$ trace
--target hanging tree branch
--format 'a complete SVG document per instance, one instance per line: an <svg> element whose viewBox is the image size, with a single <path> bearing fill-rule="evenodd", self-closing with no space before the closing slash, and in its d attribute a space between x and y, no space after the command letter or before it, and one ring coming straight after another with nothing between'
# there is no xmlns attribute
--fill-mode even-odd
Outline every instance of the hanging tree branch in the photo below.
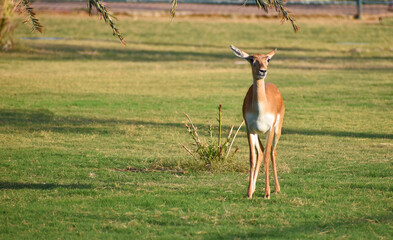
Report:
<svg viewBox="0 0 393 240"><path fill-rule="evenodd" d="M283 6L286 4L286 0L255 0L259 8L263 9L267 14L269 9L274 7L277 12L281 13L282 17L281 23L282 21L282 23L288 20L290 21L295 32L296 32L300 29L299 28L296 23L294 18L289 14L290 12ZM177 0L171 0L171 5L170 14L172 18L175 16L177 7ZM243 6L244 4L245 6L248 1L249 0L244 0Z"/></svg>
<svg viewBox="0 0 393 240"><path fill-rule="evenodd" d="M172 18L172 21L175 16L177 7L177 0L171 0L171 5L170 14Z"/></svg>
<svg viewBox="0 0 393 240"><path fill-rule="evenodd" d="M126 45L126 43L123 36L121 34L117 27L115 25L112 19L112 17L115 19L117 19L112 15L111 15L104 5L103 4L101 0L89 0L89 14L91 14L92 8L93 5L96 9L98 14L103 18L105 22L109 23L109 24L113 31L113 35L117 35L123 45Z"/></svg>
<svg viewBox="0 0 393 240"><path fill-rule="evenodd" d="M276 11L277 12L281 13L282 17L281 23L282 21L282 23L288 20L290 21L295 32L296 32L300 29L299 28L296 23L294 18L289 14L290 12L283 6L286 4L286 0L255 0L257 3L258 7L262 9L267 13L268 13L269 8L273 8L274 7ZM244 4L247 4L245 3L249 0L245 0Z"/></svg>
<svg viewBox="0 0 393 240"><path fill-rule="evenodd" d="M289 14L290 12L283 6L286 4L286 0L273 0L276 11L280 11L282 15L282 19L281 21L282 23L288 20L290 21L295 32L299 31L300 28L297 25L294 18Z"/></svg>
<svg viewBox="0 0 393 240"><path fill-rule="evenodd" d="M269 9L274 7L277 12L281 13L282 19L281 21L282 23L288 20L290 21L292 25L295 32L299 30L294 18L289 14L290 12L285 8L286 0L255 0L259 8L263 9L267 14ZM117 19L107 10L102 1L103 0L88 0L89 14L91 14L93 5L96 9L98 14L103 18L105 22L109 24L113 31L113 35L117 35L123 45L127 44L119 30L115 25L113 19ZM42 33L43 27L35 16L36 14L30 4L29 0L19 0L21 5L22 5L24 10L28 15L29 19L24 22L32 22L32 31L38 31ZM175 16L177 8L177 0L171 0L170 14L173 20ZM244 0L244 6L248 1L249 0Z"/></svg>
<svg viewBox="0 0 393 240"><path fill-rule="evenodd" d="M102 1L103 0L88 0L89 12L89 14L91 14L93 5L96 9L98 14L103 18L105 22L109 24L112 29L113 33L113 35L117 35L123 45L127 44L126 43L123 36L122 35L119 30L115 25L113 19L116 19L107 9L104 5ZM29 19L24 22L31 22L32 24L32 31L37 31L42 33L44 27L40 24L39 19L36 18L36 14L30 4L29 0L19 0L19 4L22 5L23 10L27 13Z"/></svg>
<svg viewBox="0 0 393 240"><path fill-rule="evenodd" d="M40 24L39 19L36 18L36 13L35 13L33 8L30 6L30 2L27 0L21 0L20 2L23 7L24 11L28 14L28 18L30 18L23 22L25 23L30 22L32 23L32 31L37 31L41 33L42 33L43 29L43 26Z"/></svg>
<svg viewBox="0 0 393 240"><path fill-rule="evenodd" d="M265 0L255 0L259 8L262 8L267 14L268 12L268 11L271 6L269 6L269 4L265 2L263 1ZM244 6L246 4L248 0L247 0L244 2Z"/></svg>

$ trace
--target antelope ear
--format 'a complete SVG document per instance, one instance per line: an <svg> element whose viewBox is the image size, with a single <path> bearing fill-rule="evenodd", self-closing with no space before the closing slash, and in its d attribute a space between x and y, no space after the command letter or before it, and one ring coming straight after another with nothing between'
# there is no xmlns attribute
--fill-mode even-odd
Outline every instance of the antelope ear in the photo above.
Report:
<svg viewBox="0 0 393 240"><path fill-rule="evenodd" d="M274 56L277 51L277 48L274 49L274 50L267 54L266 54L268 57L268 61Z"/></svg>
<svg viewBox="0 0 393 240"><path fill-rule="evenodd" d="M230 45L230 47L234 53L235 55L236 56L240 58L242 58L250 61L250 55L247 53L232 45Z"/></svg>

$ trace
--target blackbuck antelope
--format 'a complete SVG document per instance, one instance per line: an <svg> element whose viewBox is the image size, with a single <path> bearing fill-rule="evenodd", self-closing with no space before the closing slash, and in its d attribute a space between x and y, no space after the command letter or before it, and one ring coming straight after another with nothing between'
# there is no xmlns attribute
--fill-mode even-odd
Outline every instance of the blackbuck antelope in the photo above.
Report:
<svg viewBox="0 0 393 240"><path fill-rule="evenodd" d="M276 149L281 133L285 109L282 96L277 87L271 83L265 83L265 79L267 75L267 67L269 62L276 52L276 49L265 55L261 54L250 55L243 51L231 45L231 48L236 56L247 60L251 65L252 70L253 82L246 95L243 104L243 117L246 123L250 154L250 170L248 194L248 198L252 198L255 189L258 173L263 159L264 159L265 175L265 198L270 199L269 170L269 157L272 161L275 184L275 193L281 192L278 180L276 162L277 153ZM264 148L259 136L266 133L266 144Z"/></svg>

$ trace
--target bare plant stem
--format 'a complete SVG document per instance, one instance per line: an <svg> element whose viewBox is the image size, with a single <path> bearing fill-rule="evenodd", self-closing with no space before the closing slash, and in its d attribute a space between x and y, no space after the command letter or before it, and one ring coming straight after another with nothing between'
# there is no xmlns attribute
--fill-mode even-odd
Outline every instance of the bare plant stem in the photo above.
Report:
<svg viewBox="0 0 393 240"><path fill-rule="evenodd" d="M200 145L201 142L198 135L197 130L197 129L192 122L189 116L185 113L184 114L187 118L193 129L194 135L195 133L196 142Z"/></svg>
<svg viewBox="0 0 393 240"><path fill-rule="evenodd" d="M233 138L229 147L227 151L225 159L226 158L227 158L230 152L231 148L238 133L240 129L243 125L244 123L244 119L238 128ZM236 152L238 149L235 151Z"/></svg>
<svg viewBox="0 0 393 240"><path fill-rule="evenodd" d="M232 125L229 133L228 136L227 140L229 141L231 137L233 131L234 125Z"/></svg>
<svg viewBox="0 0 393 240"><path fill-rule="evenodd" d="M196 156L192 153L192 151L188 149L185 145L181 144L182 147L192 156L197 160L198 160Z"/></svg>

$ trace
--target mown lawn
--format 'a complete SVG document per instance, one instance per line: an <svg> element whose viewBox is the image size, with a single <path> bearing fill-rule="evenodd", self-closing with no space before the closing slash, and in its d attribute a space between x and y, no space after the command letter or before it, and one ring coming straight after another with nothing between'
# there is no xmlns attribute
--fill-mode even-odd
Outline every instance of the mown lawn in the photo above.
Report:
<svg viewBox="0 0 393 240"><path fill-rule="evenodd" d="M252 20L208 18L178 18L171 24L169 19L120 17L119 27L126 36L128 44L125 48L112 36L109 28L95 18L82 15L40 15L47 32L42 36L30 33L28 27L20 26L15 35L17 45L11 52L0 52L0 239L67 239L71 238L98 239L232 239L263 238L296 239L311 238L388 239L393 237L393 21L363 22L340 19L299 20L302 31L294 35L289 24L280 25L278 20ZM250 68L231 53L230 43L251 53L267 52L276 47L278 52L270 64L267 80L279 86L286 105L283 133L278 148L278 167L282 192L268 200L263 199L264 179L260 177L254 199L245 198L248 184L248 148L244 128L234 144L241 148L236 157L239 171L171 173L167 172L136 172L118 171L131 167L145 169L161 167L180 169L193 159L179 145L193 142L183 126L186 121L183 112L188 113L203 134L209 123L215 124L218 103L224 104L224 127L240 124L243 97L251 83ZM57 40L33 40L29 37L57 37Z"/></svg>

